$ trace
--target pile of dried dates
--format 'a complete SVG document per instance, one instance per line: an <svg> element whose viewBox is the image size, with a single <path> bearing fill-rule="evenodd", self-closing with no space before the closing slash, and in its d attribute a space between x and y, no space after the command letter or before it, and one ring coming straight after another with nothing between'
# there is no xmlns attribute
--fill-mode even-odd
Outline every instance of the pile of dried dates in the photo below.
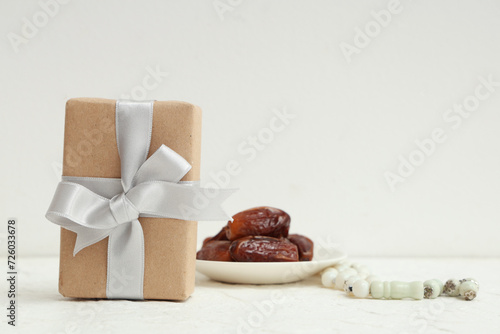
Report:
<svg viewBox="0 0 500 334"><path fill-rule="evenodd" d="M197 260L249 262L280 262L311 261L313 257L313 242L307 237L297 234L288 234L290 223L290 216L282 210L270 207L257 207L240 212L233 216L233 222L229 221L216 236L205 239L202 247L197 254Z"/></svg>

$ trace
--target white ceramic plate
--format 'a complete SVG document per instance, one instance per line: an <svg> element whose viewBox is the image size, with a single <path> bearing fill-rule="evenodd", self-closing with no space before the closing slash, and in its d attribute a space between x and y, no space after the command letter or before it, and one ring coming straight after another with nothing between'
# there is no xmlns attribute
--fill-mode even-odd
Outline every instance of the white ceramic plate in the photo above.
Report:
<svg viewBox="0 0 500 334"><path fill-rule="evenodd" d="M214 280L229 283L256 284L274 284L287 283L299 281L315 274L326 268L335 264L346 258L346 254L335 248L324 248L316 250L312 261L290 262L231 262L196 260L196 270Z"/></svg>

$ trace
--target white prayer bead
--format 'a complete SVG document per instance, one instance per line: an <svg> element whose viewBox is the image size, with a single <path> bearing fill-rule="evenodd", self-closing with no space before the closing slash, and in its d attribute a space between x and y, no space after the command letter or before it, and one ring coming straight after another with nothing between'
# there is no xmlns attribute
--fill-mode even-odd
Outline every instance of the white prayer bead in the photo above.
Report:
<svg viewBox="0 0 500 334"><path fill-rule="evenodd" d="M440 281L436 279L432 279L424 282L424 298L428 299L432 299L436 298L442 293L443 289L443 283Z"/></svg>
<svg viewBox="0 0 500 334"><path fill-rule="evenodd" d="M345 282L351 275L347 275L343 272L340 272L337 276L335 282L335 288L339 290L342 290Z"/></svg>
<svg viewBox="0 0 500 334"><path fill-rule="evenodd" d="M337 269L333 268L328 268L322 273L321 277L322 285L328 288L333 288L335 284L335 280L338 274L338 273Z"/></svg>
<svg viewBox="0 0 500 334"><path fill-rule="evenodd" d="M476 296L479 289L479 285L475 280L471 278L467 278L460 281L461 283L459 289L460 295L464 296L465 300L469 301L474 300Z"/></svg>
<svg viewBox="0 0 500 334"><path fill-rule="evenodd" d="M356 281L362 279L358 276L356 275L352 275L354 276L351 276L345 281L344 286L344 291L349 294L353 292L352 291L353 285Z"/></svg>
<svg viewBox="0 0 500 334"><path fill-rule="evenodd" d="M350 277L356 275L357 273L354 269L350 268L347 268L338 274L335 283L336 289L340 290L344 289L344 285L346 280ZM339 277L340 275L340 279Z"/></svg>
<svg viewBox="0 0 500 334"><path fill-rule="evenodd" d="M359 279L354 282L352 289L353 295L359 298L365 298L369 295L370 289L370 284L365 280Z"/></svg>
<svg viewBox="0 0 500 334"><path fill-rule="evenodd" d="M443 293L444 293L450 296L457 296L461 293L459 291L460 281L456 279L449 279L445 284L443 288Z"/></svg>
<svg viewBox="0 0 500 334"><path fill-rule="evenodd" d="M332 271L336 273L337 274L338 274L338 270L334 267L328 267L324 269L321 273L322 274L328 271Z"/></svg>
<svg viewBox="0 0 500 334"><path fill-rule="evenodd" d="M379 280L375 280L370 283L370 292L373 298L378 299L383 298L384 294L384 283L381 281Z"/></svg>

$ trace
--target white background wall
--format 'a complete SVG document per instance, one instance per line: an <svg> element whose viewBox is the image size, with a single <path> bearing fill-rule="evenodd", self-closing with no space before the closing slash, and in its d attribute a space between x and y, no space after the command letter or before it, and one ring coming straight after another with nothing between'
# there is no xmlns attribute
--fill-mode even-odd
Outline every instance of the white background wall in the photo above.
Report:
<svg viewBox="0 0 500 334"><path fill-rule="evenodd" d="M292 215L292 230L339 244L352 255L477 256L499 256L500 145L500 86L489 92L481 87L478 92L489 95L479 102L473 96L482 76L500 83L500 2L491 1L401 1L398 7L386 1L164 1L70 1L59 6L52 18L44 14L43 4L52 0L28 1L5 0L0 3L0 65L1 187L0 191L1 227L9 216L20 219L20 251L23 256L58 254L59 228L45 220L44 215L58 181L57 170L62 161L64 109L66 99L81 96L116 98L132 92L140 98L142 81L150 69L168 72L143 96L148 99L190 101L204 110L202 177L206 183L231 160L239 161L242 170L231 178L230 186L241 190L225 203L230 214L257 205L277 206ZM445 140L392 191L383 174L398 171L399 156L419 158L415 141L430 138L436 128ZM252 158L237 148L250 148L248 136L265 135L276 110L286 110L296 117ZM446 111L463 102L480 104L466 119ZM202 222L198 240L219 230L223 222ZM382 28L370 12L397 8ZM369 44L357 29L372 29ZM348 44L358 52L347 58L342 51ZM40 25L30 31L25 20ZM5 228L0 229L0 238L5 239Z"/></svg>

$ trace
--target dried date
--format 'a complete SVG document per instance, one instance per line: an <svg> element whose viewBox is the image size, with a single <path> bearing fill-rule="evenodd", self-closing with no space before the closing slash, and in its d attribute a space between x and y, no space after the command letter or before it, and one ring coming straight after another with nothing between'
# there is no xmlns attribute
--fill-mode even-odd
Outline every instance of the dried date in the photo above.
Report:
<svg viewBox="0 0 500 334"><path fill-rule="evenodd" d="M233 241L229 249L231 256L235 261L242 262L295 262L299 260L298 248L295 244L284 238L279 239L265 236L247 236Z"/></svg>
<svg viewBox="0 0 500 334"><path fill-rule="evenodd" d="M228 222L227 229L227 238L232 241L247 236L266 236L278 238L287 237L290 224L290 216L282 210L270 207L258 207L240 212L233 216L233 222Z"/></svg>
<svg viewBox="0 0 500 334"><path fill-rule="evenodd" d="M288 239L297 246L299 253L299 260L302 261L311 261L313 257L313 244L312 240L302 235L296 234L292 234L288 236Z"/></svg>
<svg viewBox="0 0 500 334"><path fill-rule="evenodd" d="M223 240L227 241L228 239L226 235L227 235L227 225L226 225L216 235L212 237L205 238L203 242L203 246L207 244L208 242L213 241L219 241Z"/></svg>
<svg viewBox="0 0 500 334"><path fill-rule="evenodd" d="M232 259L229 250L231 242L226 240L218 240L214 241L210 241L203 246L197 253L196 258L200 260L221 261L232 261Z"/></svg>

